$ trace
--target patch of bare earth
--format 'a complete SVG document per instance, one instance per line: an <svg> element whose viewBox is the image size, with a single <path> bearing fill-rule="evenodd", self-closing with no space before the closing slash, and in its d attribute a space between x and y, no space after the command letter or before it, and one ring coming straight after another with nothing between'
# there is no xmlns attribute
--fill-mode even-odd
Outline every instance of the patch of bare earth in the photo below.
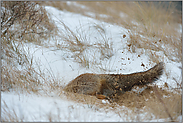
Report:
<svg viewBox="0 0 183 123"><path fill-rule="evenodd" d="M181 115L182 113L182 103L181 94L171 92L161 88L159 88L155 86L146 86L142 87L139 87L139 89L146 88L145 90L140 93L135 91L128 91L121 95L117 98L112 101L114 102L109 103L105 103L100 99L98 99L94 96L87 95L74 93L65 93L65 94L69 100L79 103L86 104L99 107L100 108L109 109L114 110L119 108L123 106L127 107L129 109L135 114L137 113L137 110L139 110L138 114L139 112L143 110L147 112L148 112L149 116L153 115L152 114L158 119L166 118L170 118L170 120L176 121L177 117ZM136 85L134 88L138 88ZM119 112L117 113L120 113L120 110L118 110Z"/></svg>

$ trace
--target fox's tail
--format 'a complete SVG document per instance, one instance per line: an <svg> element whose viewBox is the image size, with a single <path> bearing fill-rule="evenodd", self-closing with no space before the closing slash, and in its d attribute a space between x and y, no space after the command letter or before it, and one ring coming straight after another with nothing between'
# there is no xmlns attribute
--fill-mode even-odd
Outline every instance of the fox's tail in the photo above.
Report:
<svg viewBox="0 0 183 123"><path fill-rule="evenodd" d="M119 82L119 86L125 90L126 91L132 90L130 89L135 85L146 85L146 84L155 82L159 77L163 74L164 64L165 63L161 62L159 63L150 69L146 71L142 72L134 73L126 75L123 75L121 79L122 80L120 84Z"/></svg>
<svg viewBox="0 0 183 123"><path fill-rule="evenodd" d="M142 81L144 80L148 80L143 82L146 82L143 84L146 84L154 82L163 74L164 64L165 63L161 62L159 63L150 69L146 71L145 71L143 76Z"/></svg>

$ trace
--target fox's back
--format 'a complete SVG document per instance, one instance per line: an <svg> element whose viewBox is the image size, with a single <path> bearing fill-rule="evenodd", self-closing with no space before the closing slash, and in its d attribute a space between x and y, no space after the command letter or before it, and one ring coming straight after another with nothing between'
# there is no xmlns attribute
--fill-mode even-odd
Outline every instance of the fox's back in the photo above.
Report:
<svg viewBox="0 0 183 123"><path fill-rule="evenodd" d="M112 93L116 90L118 89L119 91L119 82L122 76L126 76L127 75L115 74L101 74L85 73L80 75L70 82L64 89L64 90L68 92L72 92L76 93L92 95L96 95L96 93ZM122 89L121 91L123 91Z"/></svg>
<svg viewBox="0 0 183 123"><path fill-rule="evenodd" d="M86 74L81 74L81 75L77 77L68 84L64 89L65 91L77 93L87 94L92 95L96 95L94 94L98 91L100 91L100 87L103 86L101 85L105 83L102 83L106 81L104 80L105 81L101 81L104 77L105 79L104 75L100 74L84 73Z"/></svg>
<svg viewBox="0 0 183 123"><path fill-rule="evenodd" d="M98 94L105 95L109 97L113 95L120 94L121 92L130 91L134 85L146 85L146 84L155 82L158 78L162 75L164 66L162 62L159 63L150 69L146 71L129 74L123 75L125 74L98 74L88 73L82 74L70 82L64 89L65 91L70 92L78 93L83 94L91 95L95 95L97 96Z"/></svg>

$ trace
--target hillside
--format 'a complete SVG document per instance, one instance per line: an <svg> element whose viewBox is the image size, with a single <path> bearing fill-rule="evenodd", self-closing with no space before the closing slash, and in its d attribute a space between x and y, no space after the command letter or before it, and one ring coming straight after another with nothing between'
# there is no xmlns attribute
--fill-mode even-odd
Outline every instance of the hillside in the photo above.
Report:
<svg viewBox="0 0 183 123"><path fill-rule="evenodd" d="M40 4L44 6L46 16L40 20L47 19L51 22L46 22L40 27L35 27L35 30L45 29L47 31L34 34L29 32L25 35L12 38L14 35L9 36L6 32L7 27L2 28L2 48L3 52L1 60L2 64L1 109L1 120L4 121L44 122L65 122L69 121L86 122L96 121L108 122L112 121L117 122L126 122L135 121L149 122L182 121L182 93L182 76L181 72L182 68L182 46L181 48L182 41L181 37L182 31L182 26L180 22L174 19L174 15L170 14L173 10L171 5L167 12L158 8L152 13L156 6L149 8L144 4L125 4L119 3L123 9L116 5L116 3L90 2L49 2ZM156 82L145 87L135 87L130 91L120 96L118 101L110 103L106 100L100 100L93 96L67 93L62 90L69 82L81 74L86 73L127 74L144 71L149 69L161 61L165 63L165 69L163 75ZM19 23L15 23L7 32L15 32L25 28ZM131 7L135 8L130 12L126 11ZM26 28L31 29L34 25ZM10 49L9 44L12 44Z"/></svg>

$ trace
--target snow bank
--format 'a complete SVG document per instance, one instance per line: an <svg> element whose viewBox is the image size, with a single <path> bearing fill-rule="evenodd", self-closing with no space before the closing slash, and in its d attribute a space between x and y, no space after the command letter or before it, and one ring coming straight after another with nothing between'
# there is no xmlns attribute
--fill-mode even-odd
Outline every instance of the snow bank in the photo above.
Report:
<svg viewBox="0 0 183 123"><path fill-rule="evenodd" d="M97 66L94 66L89 69L83 67L78 63L73 61L72 58L68 58L67 51L61 50L55 50L55 48L47 48L39 46L34 45L29 43L25 47L34 57L34 62L40 62L40 68L45 71L45 75L49 76L51 73L54 76L63 80L60 84L64 86L70 81L79 75L86 72L103 73L120 73L125 74L147 70L155 65L154 63L150 62L149 58L147 54L139 54L142 49L134 53L129 52L125 47L127 44L127 40L129 37L127 29L121 27L96 20L92 18L86 17L79 14L76 14L65 11L60 11L52 7L47 6L46 9L51 15L50 17L54 20L58 28L62 33L65 29L63 25L59 22L61 21L68 26L71 30L77 34L82 34L86 40L88 44L92 45L96 43L102 43L103 39L108 39L108 44L112 43L113 49L112 54L113 54L110 58L101 60L98 50L95 55L92 53L96 52L92 49L88 49L87 59L91 60L95 59L97 63L101 63L102 68L104 68L108 71L104 71L97 69ZM39 96L35 94L15 94L12 92L1 92L1 110L7 106L10 111L14 110L19 119L25 121L31 122L35 121L39 122L46 121L44 122L51 121L91 121L115 121L113 122L122 121L134 121L128 116L123 113L119 114L114 111L107 110L96 108L98 107L92 108L87 105L80 104L69 101L56 95L52 97L48 96ZM164 73L161 78L161 79L156 82L157 85L163 85L165 81L172 87L176 87L176 82L172 79L175 78L181 81L181 68L180 70L181 63L175 63L169 60L164 56L165 69L171 74L167 77ZM105 37L95 30L97 25L101 26L103 28ZM55 44L55 40L50 41L50 45ZM61 39L56 42L62 44L63 41ZM153 121L165 121L161 119L158 120L153 119ZM128 37L123 38L124 33ZM141 66L142 62L146 67ZM2 114L2 118L7 116ZM123 107L121 109L129 110ZM145 114L141 114L142 119L144 115ZM103 101L104 104L108 102Z"/></svg>

